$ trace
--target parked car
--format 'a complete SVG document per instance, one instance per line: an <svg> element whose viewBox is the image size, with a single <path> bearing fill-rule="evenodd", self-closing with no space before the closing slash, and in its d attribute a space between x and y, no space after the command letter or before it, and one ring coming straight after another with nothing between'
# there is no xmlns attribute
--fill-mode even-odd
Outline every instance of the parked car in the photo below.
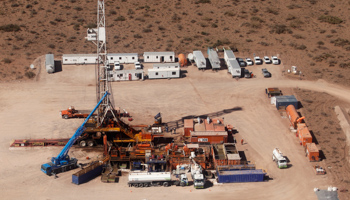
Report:
<svg viewBox="0 0 350 200"><path fill-rule="evenodd" d="M249 66L254 64L252 60L249 58L244 59L246 60L246 64Z"/></svg>
<svg viewBox="0 0 350 200"><path fill-rule="evenodd" d="M254 59L256 65L261 65L262 63L262 61L259 56L255 56Z"/></svg>
<svg viewBox="0 0 350 200"><path fill-rule="evenodd" d="M114 69L117 70L121 70L121 66L119 61L115 61L114 64Z"/></svg>
<svg viewBox="0 0 350 200"><path fill-rule="evenodd" d="M271 77L271 73L265 68L263 68L262 71L263 76L266 78Z"/></svg>
<svg viewBox="0 0 350 200"><path fill-rule="evenodd" d="M264 62L267 64L271 64L272 63L269 57L268 56L264 56Z"/></svg>
<svg viewBox="0 0 350 200"><path fill-rule="evenodd" d="M135 69L142 69L142 67L140 63L140 62L137 61L133 64L135 65Z"/></svg>
<svg viewBox="0 0 350 200"><path fill-rule="evenodd" d="M247 65L243 59L241 58L237 58L238 64L239 62L240 67L245 67Z"/></svg>
<svg viewBox="0 0 350 200"><path fill-rule="evenodd" d="M252 74L252 72L248 72L250 71L248 69L244 69L244 77L247 78L251 78Z"/></svg>
<svg viewBox="0 0 350 200"><path fill-rule="evenodd" d="M278 60L277 56L272 56L271 59L272 57L272 62L274 65L278 65L279 63L279 58Z"/></svg>

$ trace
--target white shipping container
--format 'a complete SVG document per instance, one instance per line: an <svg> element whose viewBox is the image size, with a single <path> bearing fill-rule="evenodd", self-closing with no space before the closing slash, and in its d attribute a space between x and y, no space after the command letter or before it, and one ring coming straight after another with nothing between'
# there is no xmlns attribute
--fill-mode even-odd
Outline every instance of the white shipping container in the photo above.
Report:
<svg viewBox="0 0 350 200"><path fill-rule="evenodd" d="M144 52L143 56L144 60L144 62L175 62L175 53L173 52Z"/></svg>
<svg viewBox="0 0 350 200"><path fill-rule="evenodd" d="M63 54L62 59L62 64L64 65L71 64L75 65L84 64L95 64L97 60L97 54Z"/></svg>
<svg viewBox="0 0 350 200"><path fill-rule="evenodd" d="M107 57L110 63L114 63L115 61L119 61L121 63L133 63L137 61L138 61L138 54L136 53L110 53L112 54L108 54Z"/></svg>
<svg viewBox="0 0 350 200"><path fill-rule="evenodd" d="M227 63L228 71L232 76L233 77L241 77L241 69L239 65L239 64L236 59L229 59Z"/></svg>
<svg viewBox="0 0 350 200"><path fill-rule="evenodd" d="M50 73L54 73L55 71L54 55L52 54L46 54L45 59L45 67L47 72Z"/></svg>
<svg viewBox="0 0 350 200"><path fill-rule="evenodd" d="M236 58L232 50L226 50L225 48L224 53L224 59L226 62L227 65L228 60L234 59L235 61Z"/></svg>
<svg viewBox="0 0 350 200"><path fill-rule="evenodd" d="M216 51L213 49L208 48L208 58L212 67L212 69L220 69L220 60L218 55Z"/></svg>
<svg viewBox="0 0 350 200"><path fill-rule="evenodd" d="M204 56L201 51L193 51L193 58L196 64L198 69L205 69L206 67L206 60Z"/></svg>
<svg viewBox="0 0 350 200"><path fill-rule="evenodd" d="M180 68L165 68L161 69L148 69L148 78L151 79L155 79L172 78L180 78Z"/></svg>

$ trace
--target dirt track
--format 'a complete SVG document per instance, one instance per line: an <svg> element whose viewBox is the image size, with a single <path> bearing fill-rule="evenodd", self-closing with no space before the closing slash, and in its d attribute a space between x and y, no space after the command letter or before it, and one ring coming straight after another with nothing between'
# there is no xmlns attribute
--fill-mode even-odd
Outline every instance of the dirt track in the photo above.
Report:
<svg viewBox="0 0 350 200"><path fill-rule="evenodd" d="M286 80L281 74L281 66L272 66L267 67L273 74L272 79L264 79L260 73L262 66L250 66L258 77L254 79L241 79L237 81L229 77L225 70L214 72L209 71L201 72L191 66L187 68L186 78L169 80L153 80L130 82L116 82L112 84L115 104L129 111L134 117L134 124L153 124L153 116L159 112L163 113L163 121L173 121L189 115L203 115L222 111L226 109L237 108L223 115L226 124L231 124L238 130L237 139L243 138L248 143L237 148L245 151L248 159L261 168L266 169L272 180L260 183L244 183L216 186L203 190L195 190L191 187L181 188L174 186L170 188L128 188L126 182L126 176L122 177L119 184L102 184L98 178L80 186L71 183L71 175L74 171L60 174L58 179L44 175L40 170L40 165L49 161L52 156L56 156L61 148L47 148L28 150L9 151L9 144L12 139L37 138L57 138L70 137L83 120L79 119L65 120L60 118L59 111L70 105L74 105L80 109L92 109L96 102L95 93L94 66L63 66L63 71L52 75L47 74L42 70L40 80L36 82L25 82L2 84L0 88L0 115L2 135L0 139L0 156L3 161L0 167L0 192L5 199L23 198L36 199L94 199L102 197L124 199L212 199L216 198L229 199L317 199L313 191L314 187L325 188L332 184L328 175L316 176L313 171L312 164L307 161L302 147L298 143L295 135L289 132L287 119L283 118L265 95L265 87L296 88L296 87L328 93L343 100L350 100L350 91L344 88L321 81ZM291 162L291 167L284 170L277 169L271 158L271 154L274 147L279 147ZM71 149L70 154L83 162L86 156L96 158L97 154L76 149Z"/></svg>

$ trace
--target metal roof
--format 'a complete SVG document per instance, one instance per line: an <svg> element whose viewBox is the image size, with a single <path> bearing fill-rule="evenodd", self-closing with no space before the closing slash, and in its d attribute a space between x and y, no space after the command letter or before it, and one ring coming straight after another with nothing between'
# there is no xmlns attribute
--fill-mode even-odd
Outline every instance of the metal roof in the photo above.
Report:
<svg viewBox="0 0 350 200"><path fill-rule="evenodd" d="M276 96L275 99L276 97L276 102L298 102L298 101L295 97L294 95L290 95L288 96Z"/></svg>
<svg viewBox="0 0 350 200"><path fill-rule="evenodd" d="M153 68L160 67L165 68L169 67L167 68L174 67L180 67L180 64L178 63L155 63L157 64L153 64Z"/></svg>
<svg viewBox="0 0 350 200"><path fill-rule="evenodd" d="M158 71L156 72L165 71L176 71L174 72L179 71L180 71L180 68L162 68L156 69L158 68L154 68L152 69L148 69L148 71Z"/></svg>
<svg viewBox="0 0 350 200"><path fill-rule="evenodd" d="M217 132L213 131L191 131L191 136L226 136L228 135L226 131Z"/></svg>
<svg viewBox="0 0 350 200"><path fill-rule="evenodd" d="M62 57L96 57L97 59L97 54L63 54Z"/></svg>
<svg viewBox="0 0 350 200"><path fill-rule="evenodd" d="M144 54L144 56L147 55L171 55L169 56L176 54L173 52L144 52L143 56Z"/></svg>
<svg viewBox="0 0 350 200"><path fill-rule="evenodd" d="M145 72L141 69L136 69L138 70L134 69L136 70L122 70L112 71L113 74L117 74L132 73L141 73Z"/></svg>
<svg viewBox="0 0 350 200"><path fill-rule="evenodd" d="M239 154L227 154L227 159L230 160L241 160L241 156L240 158Z"/></svg>
<svg viewBox="0 0 350 200"><path fill-rule="evenodd" d="M107 56L138 56L138 54L136 53L111 53L107 54Z"/></svg>
<svg viewBox="0 0 350 200"><path fill-rule="evenodd" d="M232 50L224 50L224 51L229 59L236 59L236 58Z"/></svg>

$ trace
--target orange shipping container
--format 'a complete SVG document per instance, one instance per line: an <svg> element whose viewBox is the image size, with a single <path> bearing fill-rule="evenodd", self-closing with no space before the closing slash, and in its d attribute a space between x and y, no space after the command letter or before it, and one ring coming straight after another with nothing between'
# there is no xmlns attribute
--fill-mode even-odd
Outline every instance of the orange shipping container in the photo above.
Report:
<svg viewBox="0 0 350 200"><path fill-rule="evenodd" d="M187 59L184 54L179 54L178 59L181 67L183 67L187 65Z"/></svg>
<svg viewBox="0 0 350 200"><path fill-rule="evenodd" d="M319 151L315 143L308 143L310 144L306 144L306 154L310 162L311 161L319 161Z"/></svg>
<svg viewBox="0 0 350 200"><path fill-rule="evenodd" d="M184 136L186 137L190 137L190 132L194 130L194 123L193 119L185 119L184 122Z"/></svg>
<svg viewBox="0 0 350 200"><path fill-rule="evenodd" d="M306 144L311 143L312 143L312 137L308 129L308 128L305 123L301 123L303 124L297 124L297 133L299 137L299 139L300 141L303 146L306 146Z"/></svg>

